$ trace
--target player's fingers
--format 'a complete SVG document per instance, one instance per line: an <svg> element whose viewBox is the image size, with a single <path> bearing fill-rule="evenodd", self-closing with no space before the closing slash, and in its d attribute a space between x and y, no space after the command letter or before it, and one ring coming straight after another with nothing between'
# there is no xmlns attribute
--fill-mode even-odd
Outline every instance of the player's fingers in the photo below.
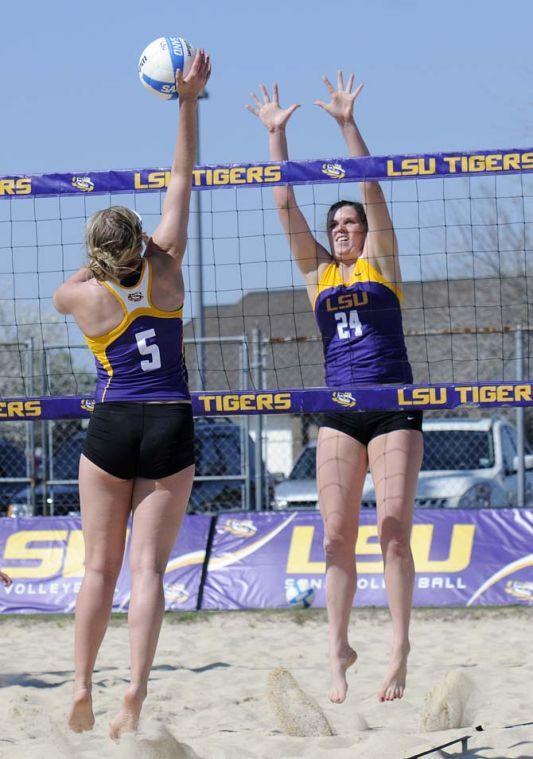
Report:
<svg viewBox="0 0 533 759"><path fill-rule="evenodd" d="M323 75L322 79L329 93L332 94L335 92L334 88L328 78L327 75Z"/></svg>
<svg viewBox="0 0 533 759"><path fill-rule="evenodd" d="M273 83L273 88L272 93L273 91L272 99L275 104L279 105L279 91L277 82Z"/></svg>
<svg viewBox="0 0 533 759"><path fill-rule="evenodd" d="M341 70L337 70L337 80L338 90L340 91L344 89L344 87L343 74Z"/></svg>
<svg viewBox="0 0 533 759"><path fill-rule="evenodd" d="M249 104L245 104L245 108L251 113L256 116L258 116L258 111Z"/></svg>
<svg viewBox="0 0 533 759"><path fill-rule="evenodd" d="M204 53L204 55L201 69L199 73L200 77L204 80L209 76L210 68L210 59L208 55Z"/></svg>
<svg viewBox="0 0 533 759"><path fill-rule="evenodd" d="M266 103L270 102L270 97L266 88L265 86L266 85L260 84L260 89L262 93L264 98L264 102Z"/></svg>
<svg viewBox="0 0 533 759"><path fill-rule="evenodd" d="M254 91L250 92L250 96L254 101L259 109L262 105L257 95L256 95Z"/></svg>
<svg viewBox="0 0 533 759"><path fill-rule="evenodd" d="M346 92L351 93L351 90L353 86L355 75L354 77L354 73L351 73L349 77L348 82L346 88Z"/></svg>
<svg viewBox="0 0 533 759"><path fill-rule="evenodd" d="M353 94L355 100L356 97L357 99L357 97L361 91L363 89L364 85L362 82L361 84L359 84Z"/></svg>

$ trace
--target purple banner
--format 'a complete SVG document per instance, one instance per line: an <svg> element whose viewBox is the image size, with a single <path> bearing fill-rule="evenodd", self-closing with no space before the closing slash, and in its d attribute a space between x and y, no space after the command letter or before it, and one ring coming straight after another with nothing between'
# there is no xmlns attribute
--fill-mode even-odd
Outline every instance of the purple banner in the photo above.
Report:
<svg viewBox="0 0 533 759"><path fill-rule="evenodd" d="M314 413L328 411L352 410L451 409L466 405L473 407L533 406L533 384L529 382L466 383L430 385L394 385L349 387L226 392L195 392L191 394L194 416L206 416L254 414ZM22 419L62 419L88 417L94 408L94 398L70 396L42 397L33 398L0 398L0 421L18 421Z"/></svg>
<svg viewBox="0 0 533 759"><path fill-rule="evenodd" d="M294 184L345 182L369 180L423 179L432 177L522 173L533 171L533 147L489 150L409 155L374 156L265 163L199 166L192 170L193 189L214 189L224 187L263 187L289 183ZM44 196L163 191L168 185L171 171L167 168L150 168L146 169L113 171L0 176L0 199L7 198Z"/></svg>
<svg viewBox="0 0 533 759"><path fill-rule="evenodd" d="M412 542L416 571L414 606L451 606L533 604L533 511L525 509L496 510L420 510L415 513ZM305 603L325 607L325 593L322 519L317 512L295 513L284 512L248 515L244 520L239 514L219 517L203 597L203 608L214 609L277 608ZM375 511L363 511L356 552L358 577L357 606L383 606L387 604Z"/></svg>
<svg viewBox="0 0 533 759"><path fill-rule="evenodd" d="M533 605L533 511L528 509L487 510L419 510L415 513L412 541L416 570L414 606L462 606L524 604ZM316 512L238 513L218 516L203 592L202 609L281 608L296 605L325 606L323 531L321 516ZM0 589L0 613L72 612L83 575L84 546L79 518L36 518L0 520L0 567L14 578L12 587ZM165 576L166 609L174 611L196 609L212 516L188 515L171 555ZM362 514L356 553L358 576L357 606L386 606L386 599L375 511L365 510ZM118 582L113 607L114 611L127 611L130 593L130 576L128 566L129 532L125 560Z"/></svg>
<svg viewBox="0 0 533 759"><path fill-rule="evenodd" d="M36 517L19 519L0 518L0 567L12 577L14 583L8 588L0 587L0 613L72 612L84 572L84 546L80 519L75 517ZM211 518L206 516L186 516L181 532L172 550L165 577L166 610L195 610L197 601ZM130 573L128 567L129 546L131 534L129 529L124 562L117 585L113 606L113 611L127 611L130 594Z"/></svg>

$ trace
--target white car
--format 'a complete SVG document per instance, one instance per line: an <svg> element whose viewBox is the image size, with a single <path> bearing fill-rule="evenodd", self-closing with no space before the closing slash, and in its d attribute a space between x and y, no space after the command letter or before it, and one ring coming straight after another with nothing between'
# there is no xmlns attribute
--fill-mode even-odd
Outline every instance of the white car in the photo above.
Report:
<svg viewBox="0 0 533 759"><path fill-rule="evenodd" d="M423 422L424 440L424 457L415 500L415 508L502 508L517 506L517 475L518 463L515 427L505 420L497 418L475 419L449 418L445 419L428 419ZM311 442L304 448L287 479L276 486L275 493L275 509L318 508L318 501L316 483L316 442ZM525 505L533 505L533 457L526 448L525 465L526 472ZM365 478L362 499L362 507L375 507L375 493L370 473Z"/></svg>

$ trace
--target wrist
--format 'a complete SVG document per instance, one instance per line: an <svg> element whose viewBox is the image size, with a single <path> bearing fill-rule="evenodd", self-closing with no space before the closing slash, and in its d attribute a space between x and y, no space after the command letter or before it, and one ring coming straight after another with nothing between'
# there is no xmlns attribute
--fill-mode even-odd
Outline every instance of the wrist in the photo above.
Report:
<svg viewBox="0 0 533 759"><path fill-rule="evenodd" d="M285 125L277 125L269 126L271 125L266 125L266 127L270 135L280 134L284 134L285 132Z"/></svg>
<svg viewBox="0 0 533 759"><path fill-rule="evenodd" d="M196 105L198 100L199 95L196 94L192 95L182 95L178 92L179 102L180 106L186 103Z"/></svg>
<svg viewBox="0 0 533 759"><path fill-rule="evenodd" d="M350 117L344 118L338 118L336 119L339 126L342 130L355 128L356 124L353 115L348 116Z"/></svg>

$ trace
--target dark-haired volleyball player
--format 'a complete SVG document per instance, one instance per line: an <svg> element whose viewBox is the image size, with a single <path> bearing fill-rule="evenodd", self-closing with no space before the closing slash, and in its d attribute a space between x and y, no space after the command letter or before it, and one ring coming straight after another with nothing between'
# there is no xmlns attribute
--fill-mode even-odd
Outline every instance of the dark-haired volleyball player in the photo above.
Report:
<svg viewBox="0 0 533 759"><path fill-rule="evenodd" d="M163 579L168 557L177 536L189 498L194 474L193 421L182 342L182 315L184 288L181 267L186 245L192 171L196 148L196 102L210 75L210 57L199 51L185 80L178 71L176 81L179 98L179 127L172 168L160 223L150 239L144 233L139 215L124 207L113 207L95 214L87 223L88 264L56 290L54 304L61 313L73 315L96 358L97 372L96 406L90 422L80 462L79 482L83 531L85 542L85 574L77 600L75 634L75 689L69 724L76 733L91 729L94 723L91 699L91 680L96 657L108 624L116 581L122 564L128 519L133 516L129 558L132 585L128 617L131 657L131 680L121 709L111 724L110 734L113 739L137 727L160 630L164 608Z"/></svg>
<svg viewBox="0 0 533 759"><path fill-rule="evenodd" d="M317 439L317 481L321 513L324 520L331 679L330 700L340 704L347 695L346 669L358 658L348 639L349 618L356 587L355 551L362 487L369 466L375 486L379 537L384 561L384 573L392 624L392 644L389 664L377 695L382 702L401 698L405 688L414 569L410 543L414 497L423 450L422 412L343 412L326 414ZM316 241L289 185L273 189L280 217L294 258L304 278L323 342L327 386L333 386L413 382L403 335L401 312L402 290L395 235L382 190L377 182L362 182L361 188L363 203L342 200L331 207L327 217L328 250ZM314 101L337 121L352 156L365 156L369 153L353 117L353 104L363 85L352 91L354 76L345 85L340 71L336 90L324 76L331 102ZM278 86L274 85L272 97L261 84L262 100L252 93L255 105L246 106L268 129L271 160L288 160L285 126L298 104L283 110L279 104Z"/></svg>

